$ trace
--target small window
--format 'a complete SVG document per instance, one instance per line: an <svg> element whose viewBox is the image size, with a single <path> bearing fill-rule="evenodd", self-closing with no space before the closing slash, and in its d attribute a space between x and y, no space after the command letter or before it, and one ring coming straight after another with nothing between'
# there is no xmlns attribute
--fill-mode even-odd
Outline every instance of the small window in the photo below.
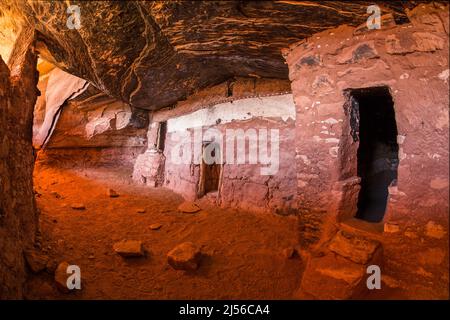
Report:
<svg viewBox="0 0 450 320"><path fill-rule="evenodd" d="M164 122L160 122L159 126L157 144L157 149L163 152L165 148L165 142L167 130L167 123L165 120Z"/></svg>

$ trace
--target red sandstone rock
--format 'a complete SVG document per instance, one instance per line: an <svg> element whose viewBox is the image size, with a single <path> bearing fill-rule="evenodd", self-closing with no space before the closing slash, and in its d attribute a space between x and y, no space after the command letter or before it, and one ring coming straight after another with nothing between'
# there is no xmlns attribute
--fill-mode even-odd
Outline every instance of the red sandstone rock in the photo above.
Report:
<svg viewBox="0 0 450 320"><path fill-rule="evenodd" d="M163 226L159 223L153 223L155 224L151 224L150 227L151 230L158 230Z"/></svg>
<svg viewBox="0 0 450 320"><path fill-rule="evenodd" d="M178 206L178 210L181 212L186 213L195 213L201 210L201 208L196 204L192 202L184 202Z"/></svg>
<svg viewBox="0 0 450 320"><path fill-rule="evenodd" d="M72 204L71 207L72 209L77 210L84 210L86 209L84 204L78 203L74 203L76 204Z"/></svg>
<svg viewBox="0 0 450 320"><path fill-rule="evenodd" d="M380 249L380 243L376 241L372 240L359 236L354 235L344 231L339 231L332 240L327 248L336 253L357 263L365 264L372 259L376 255L376 251Z"/></svg>
<svg viewBox="0 0 450 320"><path fill-rule="evenodd" d="M425 235L429 237L438 239L442 239L446 233L443 227L433 221L429 221L426 225Z"/></svg>
<svg viewBox="0 0 450 320"><path fill-rule="evenodd" d="M396 233L400 231L398 224L389 223L385 223L384 226L384 232L387 233Z"/></svg>
<svg viewBox="0 0 450 320"><path fill-rule="evenodd" d="M107 191L107 195L112 198L120 197L119 196L119 195L115 190L108 188Z"/></svg>
<svg viewBox="0 0 450 320"><path fill-rule="evenodd" d="M33 190L33 176L34 154L31 143L31 130L34 106L38 92L36 88L38 80L38 74L36 69L37 55L35 48L36 33L33 27L23 25L19 33L9 58L8 67L0 56L0 190L0 298L5 299L21 299L26 275L23 259L23 249L32 247L34 243L34 237L38 223L38 217L35 206Z"/></svg>
<svg viewBox="0 0 450 320"><path fill-rule="evenodd" d="M50 274L54 274L58 266L58 263L54 260L49 260L46 265L46 272Z"/></svg>
<svg viewBox="0 0 450 320"><path fill-rule="evenodd" d="M33 273L38 273L46 269L47 264L49 260L48 256L40 252L39 252L32 250L26 250L24 254L27 263Z"/></svg>
<svg viewBox="0 0 450 320"><path fill-rule="evenodd" d="M221 79L243 74L248 74L257 77L286 78L288 71L280 53L281 49L316 33L343 24L358 26L367 20L367 4L356 2L350 6L344 2L331 2L325 6L321 4L285 1L279 2L255 2L225 1L219 4L207 1L181 2L128 2L121 4L114 2L84 3L82 17L83 39L64 28L67 8L64 2L48 3L44 1L33 2L19 1L17 6L21 16L16 20L27 20L39 30L46 49L41 54L45 60L54 61L60 67L88 80L109 94L128 102L134 107L152 110L171 105L199 89L207 87ZM413 8L414 4L379 1L379 5L383 7L383 12L395 14L396 18L405 18L404 6ZM141 18L140 12L144 12L153 25L152 29L146 26L147 20ZM198 32L194 38L189 30L208 30L208 32ZM2 8L6 14L12 9L5 4ZM103 12L108 12L110 18L106 20L101 17ZM145 46L147 39L153 39L151 47ZM224 38L222 30L228 30L229 36ZM99 34L103 45L98 47ZM130 47L129 40L134 40L134 46ZM140 64L133 64L139 58ZM106 32L115 29L113 34Z"/></svg>
<svg viewBox="0 0 450 320"><path fill-rule="evenodd" d="M144 250L143 245L141 241L133 240L123 240L114 244L113 247L114 251L123 257L142 257L144 254Z"/></svg>
<svg viewBox="0 0 450 320"><path fill-rule="evenodd" d="M290 247L283 250L283 256L288 259L289 259L293 258L296 254L296 249L292 247Z"/></svg>
<svg viewBox="0 0 450 320"><path fill-rule="evenodd" d="M317 299L350 299L361 287L361 283L366 271L363 265L352 263L340 256L332 254L328 254L318 258L312 258L309 262L303 275L301 286L298 295L301 296L303 292L311 295Z"/></svg>
<svg viewBox="0 0 450 320"><path fill-rule="evenodd" d="M186 270L193 271L197 269L199 265L201 255L200 251L193 243L189 242L185 242L177 246L173 249L167 254L168 263L176 270Z"/></svg>

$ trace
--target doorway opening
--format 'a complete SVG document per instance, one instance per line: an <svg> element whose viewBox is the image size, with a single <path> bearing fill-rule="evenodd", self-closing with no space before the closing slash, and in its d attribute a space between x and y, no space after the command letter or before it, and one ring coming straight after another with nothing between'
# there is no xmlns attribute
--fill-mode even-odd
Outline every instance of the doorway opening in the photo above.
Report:
<svg viewBox="0 0 450 320"><path fill-rule="evenodd" d="M167 122L165 121L159 123L158 133L157 142L157 150L164 152L165 147L165 143L167 130Z"/></svg>
<svg viewBox="0 0 450 320"><path fill-rule="evenodd" d="M374 87L368 88L351 90L350 94L352 106L351 121L355 135L359 141L359 145L357 153L357 175L361 178L360 189L358 197L356 218L371 222L379 222L383 220L386 211L388 198L388 187L396 184L399 159L398 158L397 128L393 101L388 87Z"/></svg>
<svg viewBox="0 0 450 320"><path fill-rule="evenodd" d="M209 194L217 194L219 189L222 166L221 162L210 160L217 159L221 159L220 150L219 144L212 142L203 142L203 155L202 159L200 181L199 196L203 196ZM209 161L205 161L205 159L209 159ZM204 155L207 154L207 157Z"/></svg>

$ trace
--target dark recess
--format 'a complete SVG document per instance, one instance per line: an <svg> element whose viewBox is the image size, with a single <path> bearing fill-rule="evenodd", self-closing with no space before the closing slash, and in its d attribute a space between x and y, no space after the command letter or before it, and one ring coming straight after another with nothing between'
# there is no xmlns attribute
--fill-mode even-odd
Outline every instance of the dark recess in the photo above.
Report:
<svg viewBox="0 0 450 320"><path fill-rule="evenodd" d="M359 116L358 126L359 146L357 154L357 173L361 180L361 189L359 193L356 217L371 222L378 222L382 221L386 210L388 195L388 186L396 184L398 163L398 158L397 129L393 101L390 93L388 87L374 87L368 88L351 90L352 113Z"/></svg>

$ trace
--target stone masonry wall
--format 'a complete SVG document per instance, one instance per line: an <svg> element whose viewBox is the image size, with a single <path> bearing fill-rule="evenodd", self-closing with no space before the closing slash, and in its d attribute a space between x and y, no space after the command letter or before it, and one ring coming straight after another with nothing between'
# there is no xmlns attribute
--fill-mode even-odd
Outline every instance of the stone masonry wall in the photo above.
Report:
<svg viewBox="0 0 450 320"><path fill-rule="evenodd" d="M294 163L294 123L292 119L285 122L279 119L262 119L258 118L245 121L236 121L211 127L220 131L225 138L227 129L240 129L245 131L253 129L257 130L269 128L279 130L279 169L274 175L261 175L261 168L266 165L254 164L231 164L225 163L223 167L223 177L221 185L219 203L224 207L240 208L246 210L261 212L269 211L280 214L289 214L294 212L294 201L296 176ZM193 163L187 164L176 164L171 158L172 152L176 152L176 142L171 141L173 133L168 133L167 140L165 172L165 186L181 194L188 200L194 200L200 196L199 192L200 170L201 165ZM250 139L251 148L257 148L258 141ZM223 153L229 148L228 144L224 143ZM208 128L203 128L204 134Z"/></svg>
<svg viewBox="0 0 450 320"><path fill-rule="evenodd" d="M178 164L172 159L172 152L176 152L177 141L174 136L185 129L193 134L195 128L201 127L204 134L210 127L219 130L225 138L226 129L241 129L245 131L249 129L279 129L279 171L273 175L261 175L261 164L224 164L223 175L220 191L219 203L225 207L237 207L254 211L270 211L282 214L294 213L294 199L296 187L296 178L294 162L294 123L295 113L288 81L264 79L238 78L201 91L185 100L178 103L176 108L158 111L153 114L148 133L148 150L137 158L134 168L134 179L139 182L159 186L155 181L164 181L164 186L179 193L189 200L194 200L201 196L199 191L200 171L201 165L196 163ZM163 121L168 121L168 132L166 136L166 144L164 154L155 149L159 124ZM257 147L257 141L252 141L252 146ZM279 113L274 117L271 112ZM292 113L289 106L292 105Z"/></svg>
<svg viewBox="0 0 450 320"><path fill-rule="evenodd" d="M37 214L35 208L32 180L34 158L32 146L32 126L33 110L37 95L37 87L38 75L36 69L37 56L34 52L35 33L25 28L19 36L10 58L8 67L0 57L0 299L18 299L23 297L23 285L26 274L23 255L23 250L33 244L35 235L37 223Z"/></svg>
<svg viewBox="0 0 450 320"><path fill-rule="evenodd" d="M349 118L344 109L346 98L344 91L348 89L387 86L393 98L398 134L399 153L398 182L390 188L388 206L384 221L399 223L402 227L418 225L420 233L427 222L440 225L440 230L448 228L449 178L448 150L449 146L449 83L448 48L449 26L448 8L439 3L419 6L408 12L410 23L398 25L388 16L383 17L381 30L368 30L365 24L356 28L345 26L319 33L308 39L291 46L284 54L289 66L292 89L297 110L296 129L297 198L300 205L322 214L321 222L326 215L339 220L349 218L354 215L359 182L356 171L356 152L358 144L351 139Z"/></svg>

